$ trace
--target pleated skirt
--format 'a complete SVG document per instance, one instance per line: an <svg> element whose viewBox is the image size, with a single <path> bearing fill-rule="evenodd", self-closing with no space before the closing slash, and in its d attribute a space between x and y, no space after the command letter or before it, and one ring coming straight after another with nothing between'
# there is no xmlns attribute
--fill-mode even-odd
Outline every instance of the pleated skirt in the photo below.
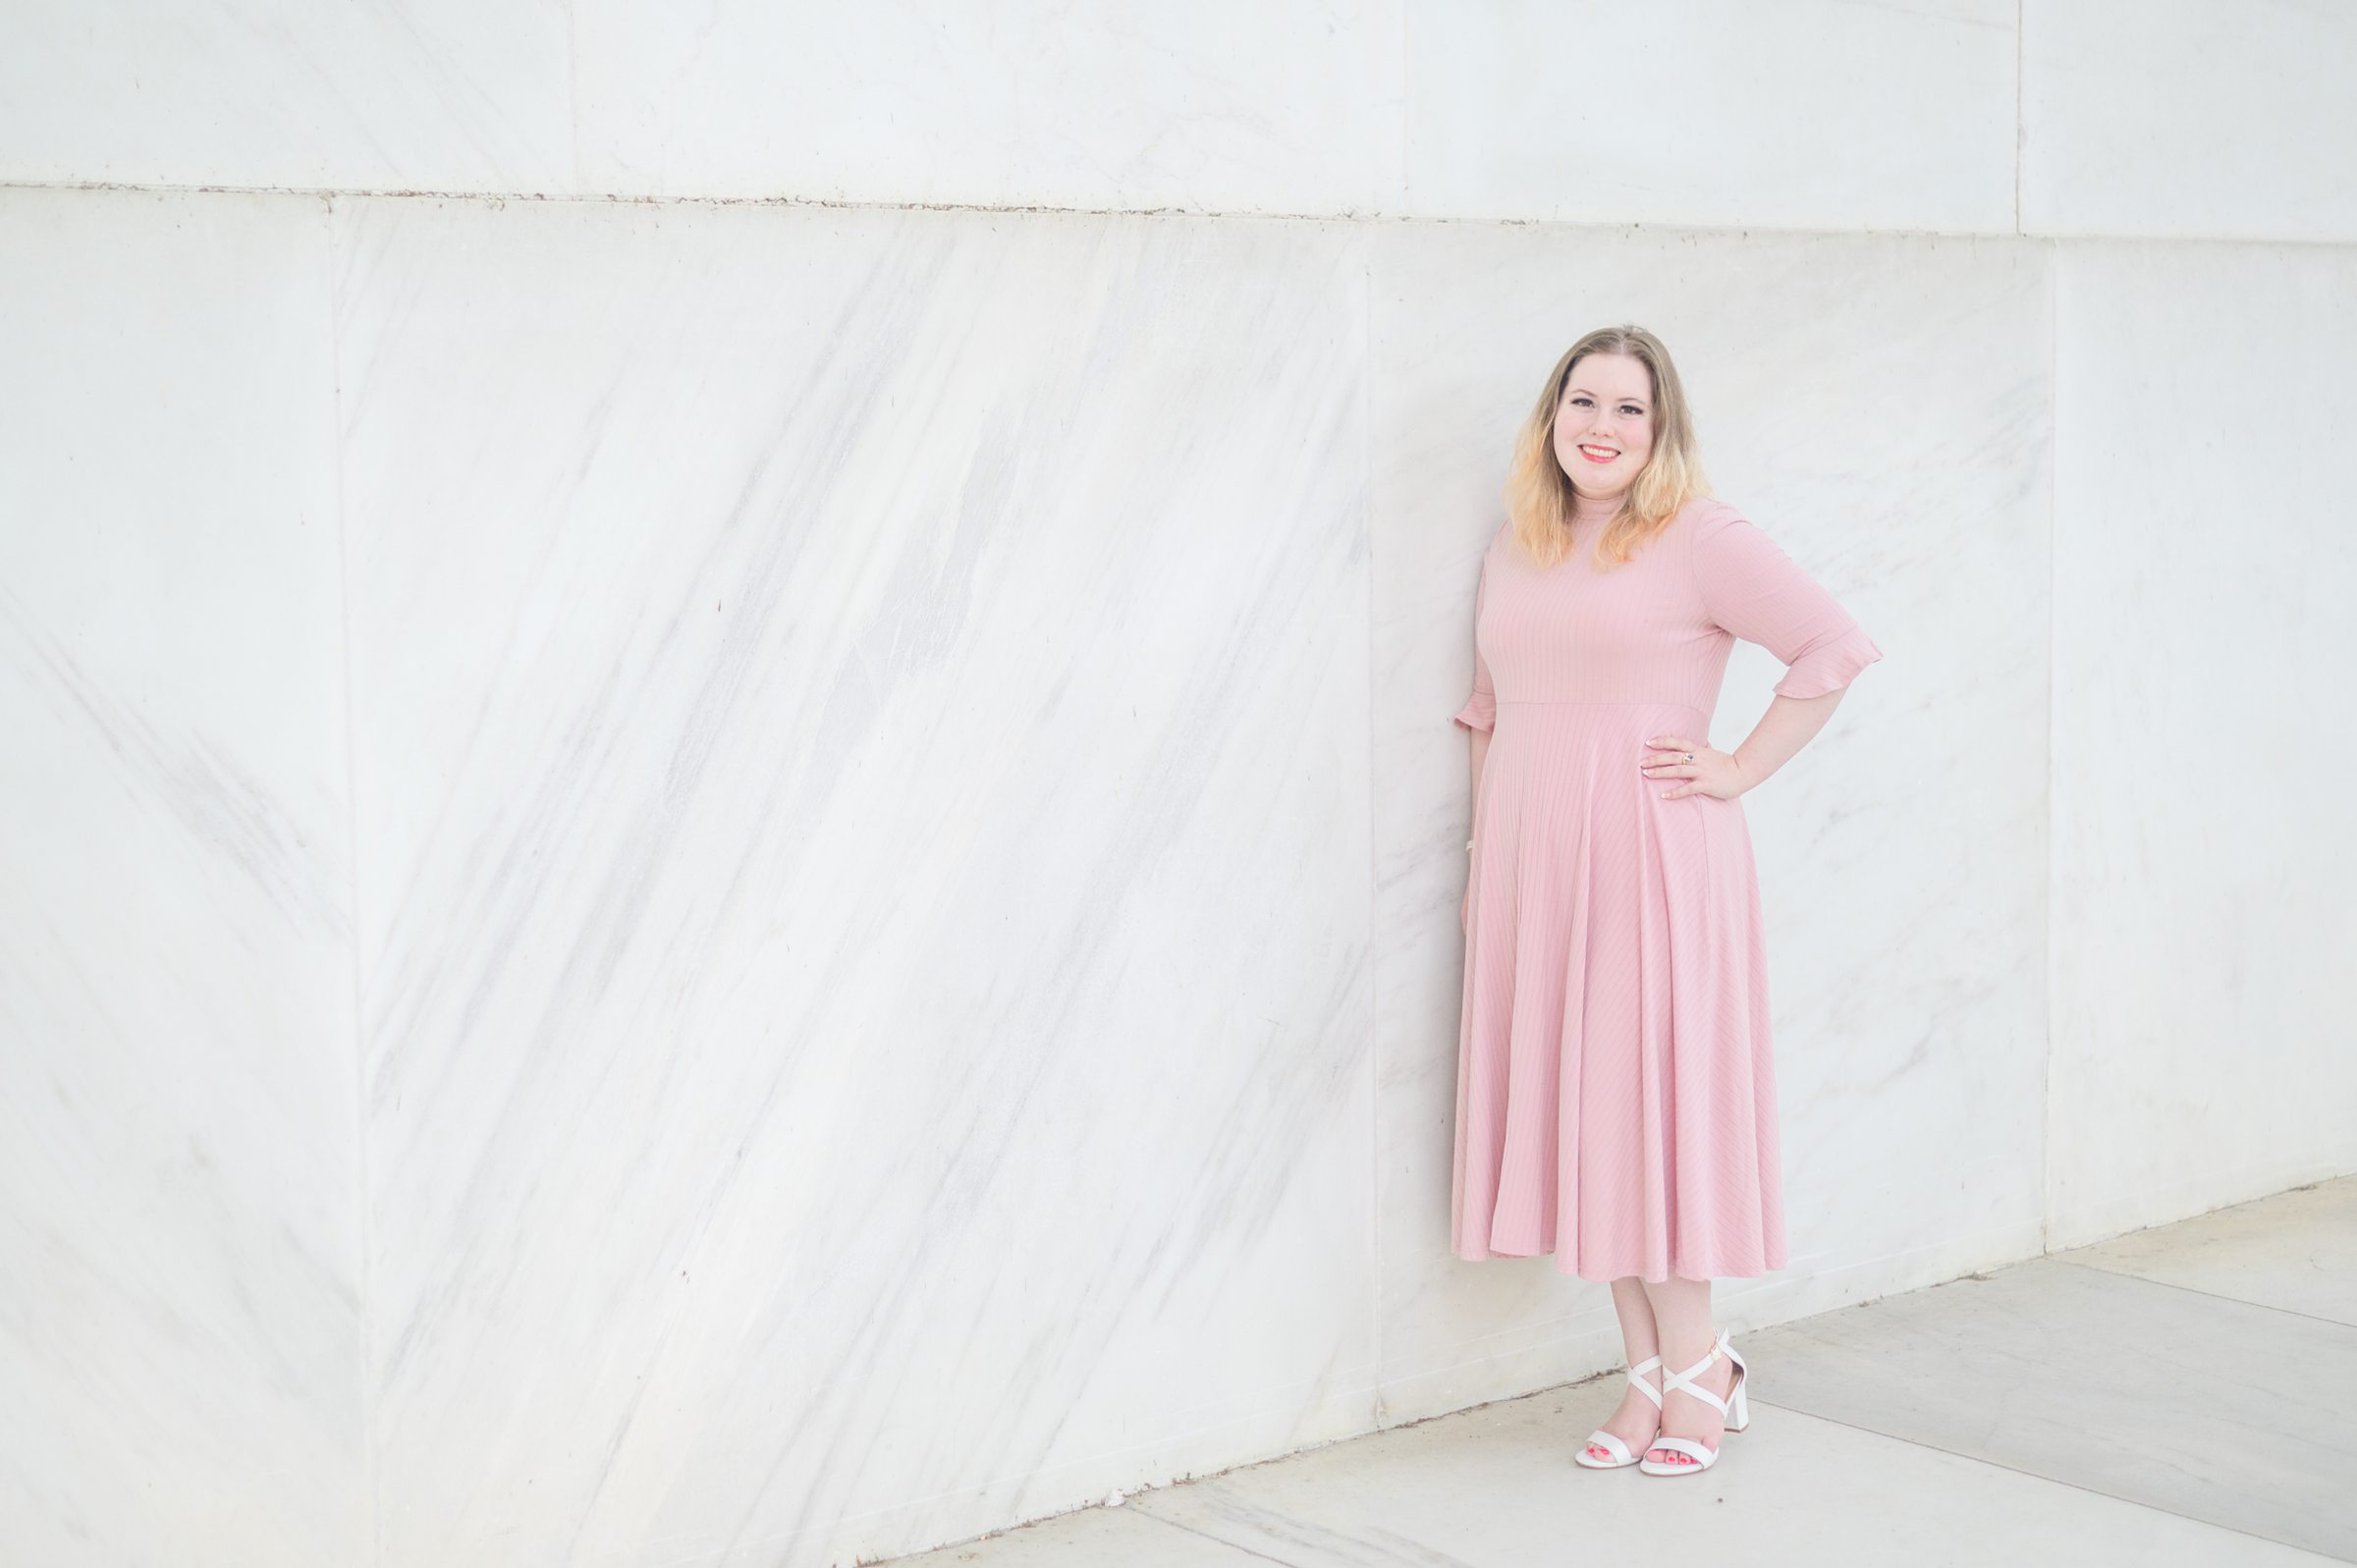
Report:
<svg viewBox="0 0 2357 1568"><path fill-rule="evenodd" d="M1740 802L1703 795L1661 799L1673 783L1639 773L1650 735L1705 736L1709 717L1693 707L1635 703L1502 703L1480 780L1463 919L1465 947L1455 1116L1451 1247L1467 1260L1553 1254L1557 1271L1589 1279L1755 1276L1785 1265L1776 1091L1762 912L1752 846Z"/></svg>

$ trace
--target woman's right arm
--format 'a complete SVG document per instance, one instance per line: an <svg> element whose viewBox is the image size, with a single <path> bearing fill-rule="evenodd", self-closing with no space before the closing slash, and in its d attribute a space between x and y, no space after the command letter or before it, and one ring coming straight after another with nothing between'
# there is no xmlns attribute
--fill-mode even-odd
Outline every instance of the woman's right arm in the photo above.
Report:
<svg viewBox="0 0 2357 1568"><path fill-rule="evenodd" d="M1469 820L1476 819L1482 774L1494 730L1496 700L1490 672L1480 646L1480 625L1482 609L1486 596L1486 557L1483 571L1477 585L1474 618L1474 669L1471 694L1452 721L1468 731L1470 756ZM1468 913L1471 877L1469 867L1465 898L1460 903L1460 926Z"/></svg>

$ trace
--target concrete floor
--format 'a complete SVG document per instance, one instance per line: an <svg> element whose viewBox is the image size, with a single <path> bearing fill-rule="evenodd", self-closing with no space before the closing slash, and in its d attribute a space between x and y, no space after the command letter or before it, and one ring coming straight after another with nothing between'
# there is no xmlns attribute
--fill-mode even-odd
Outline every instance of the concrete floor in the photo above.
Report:
<svg viewBox="0 0 2357 1568"><path fill-rule="evenodd" d="M2357 1560L2357 1176L1737 1337L1753 1373L1753 1422L1707 1474L1675 1478L1582 1470L1570 1461L1575 1443L1616 1406L1625 1385L1619 1372L1171 1487L897 1561L896 1568L1193 1568L1531 1565L1660 1551L1724 1553L1728 1564L1921 1563L2283 1564Z"/></svg>

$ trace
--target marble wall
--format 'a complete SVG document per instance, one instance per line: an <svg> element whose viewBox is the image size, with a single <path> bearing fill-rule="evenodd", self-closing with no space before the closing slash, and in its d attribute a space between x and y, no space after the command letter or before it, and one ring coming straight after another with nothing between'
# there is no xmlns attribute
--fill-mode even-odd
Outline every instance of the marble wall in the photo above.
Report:
<svg viewBox="0 0 2357 1568"><path fill-rule="evenodd" d="M563 1541L576 1555L800 1561L978 1529L1134 1482L1141 1466L1196 1468L1363 1428L1372 1372L1367 1237L1371 1124L1362 258L1354 236L1319 226L743 207L700 210L362 201L337 213L365 1104L386 1561L497 1562L505 1541Z"/></svg>
<svg viewBox="0 0 2357 1568"><path fill-rule="evenodd" d="M355 1563L368 1509L367 1290L356 1091L350 746L344 667L328 235L318 203L279 197L0 189L0 1559L14 1564Z"/></svg>
<svg viewBox="0 0 2357 1568"><path fill-rule="evenodd" d="M2357 1168L2357 999L2347 975L2357 940L2357 833L2339 800L2357 754L2348 688L2357 665L2357 510L2332 487L2353 408L2346 368L2357 353L2357 248L2084 241L2057 247L2056 605L2053 670L2055 792L2051 930L2055 990L2047 1176L2051 1244L2073 1245Z"/></svg>
<svg viewBox="0 0 2357 1568"><path fill-rule="evenodd" d="M2357 334L2357 123L2334 92L2351 24L2310 8L1963 1L1918 8L1292 4L1083 13L1026 3L818 18L570 4L163 7L30 0L0 22L0 1542L40 1564L823 1564L892 1554L1616 1365L1607 1292L1531 1262L1465 1266L1447 1245L1469 610L1509 429L1562 344L1601 321L1643 320L1679 351L1716 483L1851 605L1886 652L1814 744L1748 802L1770 922L1793 1265L1718 1292L1740 1329L2352 1170L2351 829L2332 808L2357 552L2324 482ZM1713 738L1739 741L1780 668L1739 646Z"/></svg>

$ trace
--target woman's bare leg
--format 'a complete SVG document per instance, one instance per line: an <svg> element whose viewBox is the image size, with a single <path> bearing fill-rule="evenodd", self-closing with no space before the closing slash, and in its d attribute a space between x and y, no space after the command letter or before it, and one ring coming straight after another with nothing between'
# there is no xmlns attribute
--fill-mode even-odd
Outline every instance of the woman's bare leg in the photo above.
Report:
<svg viewBox="0 0 2357 1568"><path fill-rule="evenodd" d="M1711 1280L1687 1280L1674 1275L1660 1283L1643 1283L1664 1346L1665 1376L1690 1367L1712 1351L1718 1337L1711 1317ZM1723 1413L1681 1388L1668 1394L1663 1415L1662 1434L1694 1438L1715 1449L1724 1433ZM1732 1384L1733 1364L1722 1355L1695 1382L1725 1399ZM1646 1455L1658 1463L1694 1464L1693 1458L1678 1451L1655 1448Z"/></svg>
<svg viewBox="0 0 2357 1568"><path fill-rule="evenodd" d="M1652 1307L1639 1276L1631 1275L1612 1280L1610 1289L1622 1333L1629 1368L1659 1352L1660 1345ZM1632 1453L1640 1451L1639 1445L1650 1442L1656 1434L1660 1414L1655 1404L1636 1388L1624 1385L1623 1398L1617 1410L1602 1426L1624 1442ZM1641 1376L1659 1391L1663 1374L1657 1370ZM1587 1450L1592 1459L1611 1460L1610 1453L1591 1444Z"/></svg>

